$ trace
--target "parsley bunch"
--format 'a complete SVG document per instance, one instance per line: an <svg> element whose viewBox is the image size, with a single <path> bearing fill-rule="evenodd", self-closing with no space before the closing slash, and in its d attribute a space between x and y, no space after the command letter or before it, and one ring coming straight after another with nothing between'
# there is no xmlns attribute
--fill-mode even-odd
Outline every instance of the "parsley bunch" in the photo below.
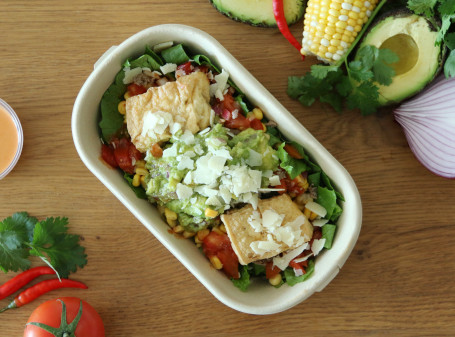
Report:
<svg viewBox="0 0 455 337"><path fill-rule="evenodd" d="M18 212L0 222L0 269L6 272L10 271L27 270L31 264L29 259L30 255L39 257L53 268L60 276L64 278L68 277L69 273L77 271L77 267L83 268L87 263L85 251L84 247L79 245L80 236L67 233L68 218L47 218L43 221L39 221L34 217L29 216L26 212Z"/></svg>
<svg viewBox="0 0 455 337"><path fill-rule="evenodd" d="M309 106L317 99L324 103L330 104L336 111L340 112L343 107L343 102L346 101L348 108L352 109L359 108L363 115L367 115L376 111L379 105L378 98L379 97L377 84L387 85L391 84L395 71L389 64L399 61L398 56L389 49L379 49L373 46L368 45L361 48L358 53L358 59L348 62L346 59L344 64L347 71L343 71L339 65L313 65L310 72L301 77L292 76L288 78L288 88L287 92L290 97L297 99L304 105Z"/></svg>

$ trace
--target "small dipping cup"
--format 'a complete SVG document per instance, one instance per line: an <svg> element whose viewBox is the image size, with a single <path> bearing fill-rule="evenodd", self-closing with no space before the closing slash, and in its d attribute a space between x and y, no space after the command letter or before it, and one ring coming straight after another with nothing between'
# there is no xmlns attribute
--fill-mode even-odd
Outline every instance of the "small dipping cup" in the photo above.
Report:
<svg viewBox="0 0 455 337"><path fill-rule="evenodd" d="M22 151L24 137L22 127L18 117L13 109L5 101L0 98L0 179L4 178L14 167L18 161Z"/></svg>

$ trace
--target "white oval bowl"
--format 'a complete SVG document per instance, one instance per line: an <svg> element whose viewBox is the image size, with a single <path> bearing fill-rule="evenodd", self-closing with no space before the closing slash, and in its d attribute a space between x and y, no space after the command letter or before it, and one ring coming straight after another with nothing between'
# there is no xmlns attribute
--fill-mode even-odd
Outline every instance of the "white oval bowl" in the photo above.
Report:
<svg viewBox="0 0 455 337"><path fill-rule="evenodd" d="M261 315L277 313L297 305L315 292L321 291L337 274L349 256L357 240L361 227L362 211L360 197L353 179L340 163L245 69L223 46L207 33L189 26L174 24L167 24L150 27L132 36L117 46L112 47L95 63L95 68L82 87L74 104L72 118L72 133L76 149L85 165L180 262L220 301L230 307L241 312ZM343 213L338 222L338 227L332 248L321 253L316 259L314 274L307 280L292 287L285 285L277 289L264 282L254 282L246 292L239 291L223 273L211 268L209 262L190 240L181 240L168 233L168 226L161 218L156 208L147 201L138 199L118 171L109 168L100 161L100 136L98 130L99 106L102 95L109 86L127 58L142 55L146 45L154 45L168 41L182 43L194 52L207 55L213 63L223 68L229 73L230 77L245 94L252 103L262 109L268 118L277 122L282 133L288 138L302 144L312 157L330 177L336 187L344 196Z"/></svg>

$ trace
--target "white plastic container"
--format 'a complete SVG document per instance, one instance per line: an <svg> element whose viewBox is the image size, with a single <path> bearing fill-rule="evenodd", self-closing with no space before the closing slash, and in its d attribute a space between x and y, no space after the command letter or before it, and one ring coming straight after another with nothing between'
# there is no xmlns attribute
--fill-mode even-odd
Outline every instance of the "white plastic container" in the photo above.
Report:
<svg viewBox="0 0 455 337"><path fill-rule="evenodd" d="M12 107L2 99L0 99L0 180L7 176L10 173L17 163L22 152L24 137L22 127L19 119Z"/></svg>
<svg viewBox="0 0 455 337"><path fill-rule="evenodd" d="M361 225L362 211L360 197L354 181L346 170L235 58L212 37L203 31L184 25L168 24L151 27L132 36L118 46L111 47L95 64L95 68L81 89L74 104L72 119L72 130L74 143L82 160L88 168L181 263L220 301L233 309L250 314L271 314L280 312L297 305L315 292L320 291L335 277L349 256L357 240ZM118 171L109 168L100 161L100 137L97 129L99 105L102 96L127 58L142 55L146 45L154 45L168 41L181 43L190 48L193 53L205 54L216 64L228 71L231 78L248 97L251 102L262 109L268 118L277 122L282 133L287 137L302 144L333 181L337 188L344 196L343 213L338 222L338 228L332 248L321 253L316 260L314 273L308 280L292 287L285 285L277 289L264 282L253 283L247 292L242 292L221 272L211 268L210 264L190 240L181 240L168 233L168 226L161 218L156 208L145 200L138 199Z"/></svg>

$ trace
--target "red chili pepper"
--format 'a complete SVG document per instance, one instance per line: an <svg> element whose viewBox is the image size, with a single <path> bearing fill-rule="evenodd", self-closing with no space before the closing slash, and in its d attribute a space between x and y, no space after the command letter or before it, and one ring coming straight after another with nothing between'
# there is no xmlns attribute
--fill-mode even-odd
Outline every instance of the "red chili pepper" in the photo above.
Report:
<svg viewBox="0 0 455 337"><path fill-rule="evenodd" d="M289 29L285 16L283 2L283 0L273 0L273 11L276 22L279 29L283 36L300 52L302 46L292 34ZM304 60L304 55L302 55L302 60Z"/></svg>
<svg viewBox="0 0 455 337"><path fill-rule="evenodd" d="M38 277L42 275L55 274L55 271L51 268L47 266L41 266L39 267L32 268L21 273L17 275L10 280L3 284L0 288L0 300L1 300L14 293L33 280Z"/></svg>
<svg viewBox="0 0 455 337"><path fill-rule="evenodd" d="M86 289L88 288L84 283L77 281L66 279L49 279L41 282L25 290L15 297L13 301L6 307L0 310L0 313L6 310L20 307L31 302L42 295L53 290L63 288L77 288Z"/></svg>

